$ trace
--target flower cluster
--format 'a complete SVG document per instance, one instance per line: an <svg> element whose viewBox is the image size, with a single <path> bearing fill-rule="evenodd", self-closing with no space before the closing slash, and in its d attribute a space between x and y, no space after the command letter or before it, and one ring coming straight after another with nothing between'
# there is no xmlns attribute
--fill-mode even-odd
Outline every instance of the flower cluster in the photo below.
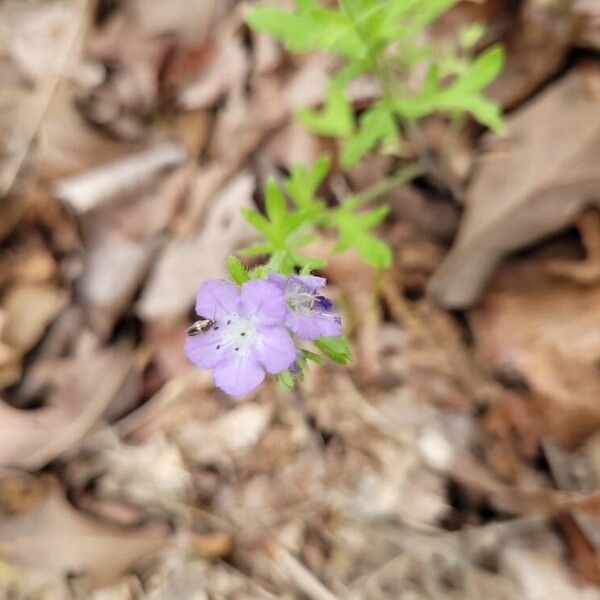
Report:
<svg viewBox="0 0 600 600"><path fill-rule="evenodd" d="M286 276L270 272L267 279L246 281L240 286L223 280L208 280L201 285L196 302L196 313L200 316L199 327L189 332L185 342L185 353L197 366L213 370L215 385L227 393L236 396L245 394L260 384L268 373L275 375L288 370L295 374L299 369L298 361L299 351L294 340L316 340L324 336L339 336L341 332L341 318L332 311L332 302L320 293L326 282L325 278L298 275Z"/></svg>

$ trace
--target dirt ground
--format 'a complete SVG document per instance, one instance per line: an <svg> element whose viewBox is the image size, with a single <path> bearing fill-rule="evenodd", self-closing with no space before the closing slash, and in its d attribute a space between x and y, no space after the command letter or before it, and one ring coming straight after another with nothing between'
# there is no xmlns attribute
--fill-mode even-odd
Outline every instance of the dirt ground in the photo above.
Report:
<svg viewBox="0 0 600 600"><path fill-rule="evenodd" d="M444 177L421 177L384 195L392 213L378 232L394 250L393 267L380 275L349 252L334 255L326 239L312 249L330 260L325 271L356 355L351 366L317 365L293 392L268 382L240 402L214 389L210 374L189 364L182 350L199 282L226 276L225 259L255 236L238 209L262 206L264 182L336 149L330 139L312 134L292 118L295 108L321 104L330 62L324 54L290 55L274 40L245 26L247 4L229 0L2 0L0 14L0 598L125 600L310 599L600 600L600 2L596 0L487 0L458 3L427 32L435 44L448 43L461 25L480 20L488 26L482 45L500 41L508 52L505 69L487 91L505 110L508 134L499 138L466 121L450 146L444 143L448 120L434 114L421 124L425 142ZM335 203L340 188L360 191L386 175L398 157L372 153L348 170L335 165L320 194ZM378 92L366 83L351 90L356 109L365 108Z"/></svg>

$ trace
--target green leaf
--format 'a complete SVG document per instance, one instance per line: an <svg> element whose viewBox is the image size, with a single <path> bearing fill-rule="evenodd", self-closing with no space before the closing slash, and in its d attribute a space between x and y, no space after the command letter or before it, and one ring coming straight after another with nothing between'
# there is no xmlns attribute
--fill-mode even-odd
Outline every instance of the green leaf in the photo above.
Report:
<svg viewBox="0 0 600 600"><path fill-rule="evenodd" d="M495 45L488 48L477 57L473 63L445 90L445 94L459 94L468 95L474 92L481 90L494 80L501 71L504 61L504 49L499 45Z"/></svg>
<svg viewBox="0 0 600 600"><path fill-rule="evenodd" d="M252 280L261 279L265 278L268 272L268 269L266 265L258 265L248 271L249 278Z"/></svg>
<svg viewBox="0 0 600 600"><path fill-rule="evenodd" d="M368 109L361 115L360 119L359 130L346 143L343 149L341 162L344 167L349 167L355 164L361 157L375 146L380 141L394 137L396 134L396 126L394 118L386 103L382 102L378 102Z"/></svg>
<svg viewBox="0 0 600 600"><path fill-rule="evenodd" d="M463 98L448 98L443 101L444 108L453 109L460 109L468 111L481 123L489 127L496 132L502 134L505 130L505 125L500 107L493 101L480 95Z"/></svg>
<svg viewBox="0 0 600 600"><path fill-rule="evenodd" d="M285 188L287 192L298 207L307 207L318 201L314 196L317 189L329 171L331 159L328 155L321 155L315 162L311 168L307 168L299 164L294 165L290 175L285 184Z"/></svg>
<svg viewBox="0 0 600 600"><path fill-rule="evenodd" d="M369 264L377 268L388 268L392 262L392 254L390 248L383 242L369 233L368 229L378 224L385 218L389 211L389 205L383 205L368 211L353 212L356 207L356 200L351 198L337 211L333 212L333 218L332 223L339 228L339 236L334 248L338 253L351 247L355 249L362 258Z"/></svg>
<svg viewBox="0 0 600 600"><path fill-rule="evenodd" d="M254 256L259 255L270 254L272 247L270 244L254 244L238 250L238 254L245 256Z"/></svg>
<svg viewBox="0 0 600 600"><path fill-rule="evenodd" d="M280 224L284 222L286 217L287 209L284 197L277 183L273 177L269 177L266 184L265 197L265 206L267 215L272 224Z"/></svg>
<svg viewBox="0 0 600 600"><path fill-rule="evenodd" d="M314 362L318 364L323 364L324 360L322 356L320 355L305 349L301 349L302 354L303 353L305 358Z"/></svg>
<svg viewBox="0 0 600 600"><path fill-rule="evenodd" d="M298 119L307 127L312 131L319 134L337 137L347 137L351 135L354 129L354 123L353 110L345 95L343 87L333 80L329 82L326 101L325 105L321 111L314 111L310 109L300 109L297 113Z"/></svg>
<svg viewBox="0 0 600 600"><path fill-rule="evenodd" d="M370 265L379 269L384 269L390 267L393 261L393 257L391 249L387 244L378 238L368 233L363 233L355 237L352 244L360 256Z"/></svg>
<svg viewBox="0 0 600 600"><path fill-rule="evenodd" d="M334 361L341 364L347 364L352 358L352 353L349 345L346 339L342 336L329 337L325 336L314 340L315 345L321 352Z"/></svg>
<svg viewBox="0 0 600 600"><path fill-rule="evenodd" d="M311 18L305 15L299 15L280 8L269 6L255 6L250 9L247 15L247 23L254 29L268 34L282 40L287 47L294 52L303 52L314 48L318 41L318 32L312 24Z"/></svg>
<svg viewBox="0 0 600 600"><path fill-rule="evenodd" d="M409 24L403 31L405 36L410 36L419 33L428 25L444 12L460 0L421 0L421 2L415 5L414 15Z"/></svg>
<svg viewBox="0 0 600 600"><path fill-rule="evenodd" d="M325 267L327 265L327 261L323 258L311 256L306 256L296 252L292 252L291 255L295 265L303 269L307 269L311 271Z"/></svg>
<svg viewBox="0 0 600 600"><path fill-rule="evenodd" d="M274 380L289 389L293 389L295 383L293 375L289 370L285 370L273 376Z"/></svg>
<svg viewBox="0 0 600 600"><path fill-rule="evenodd" d="M262 215L256 211L242 206L240 210L248 222L266 239L270 241L273 237L272 227L268 220Z"/></svg>
<svg viewBox="0 0 600 600"><path fill-rule="evenodd" d="M289 275L293 273L296 264L290 251L286 249L274 251L267 264L268 269L285 275Z"/></svg>
<svg viewBox="0 0 600 600"><path fill-rule="evenodd" d="M292 12L275 7L267 6L257 6L250 9L247 16L247 22L252 28L269 34L279 39L292 51L298 53L303 52L316 48L337 52L349 59L359 59L365 56L367 49L352 23L345 14L338 11L329 9L312 1L303 0L297 3L296 11Z"/></svg>
<svg viewBox="0 0 600 600"><path fill-rule="evenodd" d="M227 267L230 274L233 280L239 285L249 280L249 276L244 266L239 259L235 255L230 255L227 259Z"/></svg>
<svg viewBox="0 0 600 600"><path fill-rule="evenodd" d="M486 28L484 24L480 22L473 22L461 28L459 32L459 42L461 47L466 50L473 48L481 39L485 33Z"/></svg>

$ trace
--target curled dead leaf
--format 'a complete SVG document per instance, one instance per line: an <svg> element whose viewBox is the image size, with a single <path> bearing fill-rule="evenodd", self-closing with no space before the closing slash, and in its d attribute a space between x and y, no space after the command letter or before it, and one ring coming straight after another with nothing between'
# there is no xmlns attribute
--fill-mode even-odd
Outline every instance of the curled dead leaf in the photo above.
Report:
<svg viewBox="0 0 600 600"><path fill-rule="evenodd" d="M576 217L587 204L600 204L600 102L586 90L586 74L576 70L568 74L529 104L515 113L508 121L508 134L505 140L496 139L483 158L480 169L469 190L469 204L454 247L430 282L430 291L446 307L466 307L475 302L491 272L505 254L533 243L573 223Z"/></svg>

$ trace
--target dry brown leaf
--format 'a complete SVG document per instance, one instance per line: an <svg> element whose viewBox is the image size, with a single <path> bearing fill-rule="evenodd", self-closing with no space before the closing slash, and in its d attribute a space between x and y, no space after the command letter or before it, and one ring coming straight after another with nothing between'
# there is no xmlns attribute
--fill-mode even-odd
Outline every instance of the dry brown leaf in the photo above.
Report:
<svg viewBox="0 0 600 600"><path fill-rule="evenodd" d="M242 172L226 186L214 201L214 205L206 219L204 226L198 236L193 239L175 240L165 251L159 260L138 305L138 313L145 319L177 320L189 311L200 282L206 279L225 277L225 260L236 249L253 238L252 230L239 211L241 207L251 207L254 187L254 179L248 172Z"/></svg>
<svg viewBox="0 0 600 600"><path fill-rule="evenodd" d="M13 72L3 83L2 116L0 120L5 156L0 181L0 192L2 196L10 190L28 155L33 141L46 115L61 80L69 69L74 58L78 57L81 38L86 18L85 3L69 1L59 1L48 4L40 2L13 2L3 3L0 19L0 58L5 59L6 74Z"/></svg>
<svg viewBox="0 0 600 600"><path fill-rule="evenodd" d="M0 389L7 387L18 381L21 375L21 367L22 353L18 350L5 343L0 341ZM6 324L7 316L5 311L0 310L0 340L3 338L2 333Z"/></svg>
<svg viewBox="0 0 600 600"><path fill-rule="evenodd" d="M240 38L231 32L225 32L218 38L214 54L197 80L185 82L178 94L178 102L186 110L210 107L222 96L236 89L238 94L244 87L249 69L248 57Z"/></svg>
<svg viewBox="0 0 600 600"><path fill-rule="evenodd" d="M68 503L58 485L54 483L45 499L30 512L2 520L0 524L0 552L5 560L22 573L38 576L43 573L51 577L63 578L73 574L85 574L97 582L107 582L124 573L134 562L162 549L169 543L167 530L163 525L155 524L138 530L120 529L94 520L77 511Z"/></svg>
<svg viewBox="0 0 600 600"><path fill-rule="evenodd" d="M504 255L541 239L569 225L586 204L600 203L600 102L586 89L586 77L598 77L597 71L592 75L581 70L574 70L509 119L507 140L497 140L483 158L481 167L469 191L469 204L456 244L430 283L431 292L447 307L467 306L476 301L485 282L497 263Z"/></svg>
<svg viewBox="0 0 600 600"><path fill-rule="evenodd" d="M211 560L221 558L229 554L233 547L233 540L231 535L226 532L212 532L214 533L195 534L191 540L191 550L203 558Z"/></svg>
<svg viewBox="0 0 600 600"><path fill-rule="evenodd" d="M508 374L515 373L525 380L538 400L538 406L545 428L564 443L576 443L600 425L600 374L597 367L600 356L600 339L597 334L600 323L600 288L579 285L571 281L550 277L541 264L529 261L519 265L515 264L501 273L496 284L484 298L481 306L470 312L469 316L478 351L483 362Z"/></svg>
<svg viewBox="0 0 600 600"><path fill-rule="evenodd" d="M518 9L518 17L509 25L507 39L502 41L507 53L506 63L498 78L488 87L488 93L505 108L512 108L525 100L542 84L558 71L566 60L571 43L576 35L577 27L577 20L568 4L559 0L525 0Z"/></svg>
<svg viewBox="0 0 600 600"><path fill-rule="evenodd" d="M56 275L57 267L56 261L45 245L38 233L28 232L26 237L21 244L0 252L0 284L4 284L11 279L17 280L21 283L40 283L48 281Z"/></svg>
<svg viewBox="0 0 600 600"><path fill-rule="evenodd" d="M64 452L76 446L98 421L119 392L132 368L132 357L129 351L114 346L102 352L96 352L73 359L65 359L65 363L46 366L57 381L47 406L38 409L28 410L18 409L0 401L0 466L30 469L40 468ZM41 384L48 384L49 375L45 376Z"/></svg>
<svg viewBox="0 0 600 600"><path fill-rule="evenodd" d="M577 45L597 50L600 49L600 4L595 0L574 0L571 7L575 14L579 24L576 41Z"/></svg>
<svg viewBox="0 0 600 600"><path fill-rule="evenodd" d="M124 156L142 150L138 145L121 143L101 134L90 126L76 108L72 92L59 89L55 96L39 130L36 153L39 162L38 166L42 174L49 178L57 178L69 176L84 170L99 166L120 156Z"/></svg>
<svg viewBox="0 0 600 600"><path fill-rule="evenodd" d="M117 232L100 232L94 237L86 253L84 273L80 282L80 290L88 312L88 317L92 325L100 335L105 336L110 332L116 320L129 305L149 266L154 244L137 242L123 236Z"/></svg>
<svg viewBox="0 0 600 600"><path fill-rule="evenodd" d="M69 296L68 292L50 284L25 284L12 287L2 298L1 306L6 313L7 320L2 337L4 341L13 347L23 352L30 350L39 340L46 328L57 315L67 304Z"/></svg>

